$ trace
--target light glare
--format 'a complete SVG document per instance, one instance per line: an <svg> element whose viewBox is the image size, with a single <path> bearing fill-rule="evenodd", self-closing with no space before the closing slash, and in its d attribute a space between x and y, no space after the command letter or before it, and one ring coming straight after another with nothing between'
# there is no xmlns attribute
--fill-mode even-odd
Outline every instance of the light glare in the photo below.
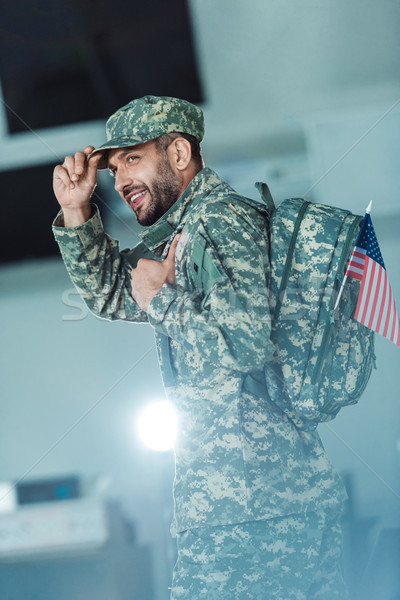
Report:
<svg viewBox="0 0 400 600"><path fill-rule="evenodd" d="M145 445L154 450L161 451L165 451L172 448L175 441L177 430L177 420L175 411L172 405L166 401L158 401L147 406L140 415L138 421L138 429L139 437Z"/></svg>

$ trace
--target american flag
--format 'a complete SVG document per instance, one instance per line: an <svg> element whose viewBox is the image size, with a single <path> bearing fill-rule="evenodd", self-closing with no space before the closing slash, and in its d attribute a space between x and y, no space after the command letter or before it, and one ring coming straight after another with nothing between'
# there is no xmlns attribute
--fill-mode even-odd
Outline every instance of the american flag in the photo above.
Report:
<svg viewBox="0 0 400 600"><path fill-rule="evenodd" d="M392 292L379 246L376 237L368 209L346 271L346 276L361 280L361 285L357 304L354 316L355 319L370 329L380 334L400 346L400 322Z"/></svg>

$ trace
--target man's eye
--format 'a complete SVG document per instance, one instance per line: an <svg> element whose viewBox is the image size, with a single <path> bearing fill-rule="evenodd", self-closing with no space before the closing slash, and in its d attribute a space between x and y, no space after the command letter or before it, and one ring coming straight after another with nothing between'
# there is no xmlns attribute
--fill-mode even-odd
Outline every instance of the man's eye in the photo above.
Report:
<svg viewBox="0 0 400 600"><path fill-rule="evenodd" d="M131 163L139 157L135 155L130 155L129 157L128 155L127 161Z"/></svg>

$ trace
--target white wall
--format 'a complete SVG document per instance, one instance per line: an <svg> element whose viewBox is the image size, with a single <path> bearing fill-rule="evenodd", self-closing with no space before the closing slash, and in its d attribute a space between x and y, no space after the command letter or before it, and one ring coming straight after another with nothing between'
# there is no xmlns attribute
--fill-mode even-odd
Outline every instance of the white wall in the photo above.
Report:
<svg viewBox="0 0 400 600"><path fill-rule="evenodd" d="M110 481L104 497L119 500L126 515L134 520L141 544L153 543L157 598L166 598L169 575L165 554L166 536L170 514L164 523L164 511L170 508L171 499L165 495L166 478L170 488L172 456L160 457L144 447L138 439L136 424L138 412L147 403L164 397L154 345L153 333L150 327L102 321L87 312L71 284L60 258L3 267L0 271L1 286L0 307L2 357L0 371L2 405L0 424L0 481L33 479L72 474L81 476L88 492L93 488L94 479L99 476Z"/></svg>

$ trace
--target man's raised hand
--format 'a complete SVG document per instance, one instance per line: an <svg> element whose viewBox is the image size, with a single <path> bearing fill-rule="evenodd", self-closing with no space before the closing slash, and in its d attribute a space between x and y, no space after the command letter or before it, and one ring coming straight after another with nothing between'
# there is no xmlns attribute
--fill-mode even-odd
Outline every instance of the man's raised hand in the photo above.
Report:
<svg viewBox="0 0 400 600"><path fill-rule="evenodd" d="M59 203L63 210L64 218L64 226L69 227L80 225L89 219L91 214L90 199L96 186L97 178L97 165L102 155L101 151L89 159L87 158L94 149L93 146L87 146L83 152L78 152L73 156L67 156L62 165L57 165L54 170L53 177L53 187L55 195Z"/></svg>

